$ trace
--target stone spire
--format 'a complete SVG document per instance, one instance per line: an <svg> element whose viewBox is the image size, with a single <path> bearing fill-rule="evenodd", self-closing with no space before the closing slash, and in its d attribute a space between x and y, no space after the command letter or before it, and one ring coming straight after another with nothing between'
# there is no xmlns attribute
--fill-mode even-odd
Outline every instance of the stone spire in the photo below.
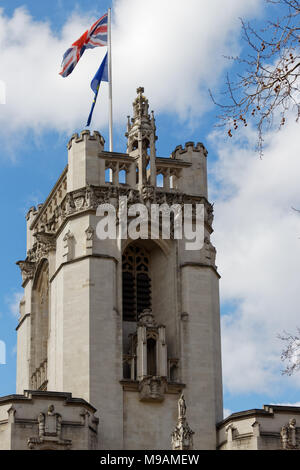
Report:
<svg viewBox="0 0 300 470"><path fill-rule="evenodd" d="M156 171L155 164L156 152L155 143L157 139L155 121L153 110L149 115L149 103L147 98L143 95L144 91L144 87L140 87L136 90L138 95L133 104L133 117L128 116L127 131L125 135L128 139L127 148L127 153L137 158L138 160L138 180L139 186L148 185L156 186Z"/></svg>
<svg viewBox="0 0 300 470"><path fill-rule="evenodd" d="M190 428L187 421L186 416L186 402L182 393L178 401L178 421L175 429L172 434L172 450L193 450L193 436L194 432Z"/></svg>

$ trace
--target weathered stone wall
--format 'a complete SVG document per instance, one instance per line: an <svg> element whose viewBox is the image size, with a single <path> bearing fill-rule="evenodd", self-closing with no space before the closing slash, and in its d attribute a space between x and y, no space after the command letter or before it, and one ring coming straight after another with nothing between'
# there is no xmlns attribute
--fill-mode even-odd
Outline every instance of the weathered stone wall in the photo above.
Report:
<svg viewBox="0 0 300 470"><path fill-rule="evenodd" d="M298 425L300 422L300 408L289 406L266 405L260 410L258 409L235 413L230 416L218 425L218 449L223 450L300 450L300 428Z"/></svg>
<svg viewBox="0 0 300 470"><path fill-rule="evenodd" d="M94 417L95 409L82 399L75 399L69 394L31 391L21 395L14 395L0 398L0 450L41 450L45 449L52 450L92 450L98 448L98 420Z"/></svg>

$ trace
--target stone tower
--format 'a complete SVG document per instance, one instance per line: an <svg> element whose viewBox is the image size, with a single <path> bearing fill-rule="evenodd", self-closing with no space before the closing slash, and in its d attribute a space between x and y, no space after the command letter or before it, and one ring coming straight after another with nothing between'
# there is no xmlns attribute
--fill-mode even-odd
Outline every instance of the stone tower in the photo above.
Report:
<svg viewBox="0 0 300 470"><path fill-rule="evenodd" d="M207 198L207 152L203 145L190 142L176 148L169 158L157 158L155 144L157 139L154 115L149 113L149 104L140 87L133 105L133 117L127 119L127 153L106 152L104 148L104 139L99 133L86 130L72 136L68 144L68 164L43 205L30 209L27 215L27 258L18 263L21 269L25 294L20 307L21 316L18 330L17 394L31 390L35 397L48 397L50 392L61 393L65 400L68 393L81 400L92 414L98 410L93 420L96 434L97 415L99 421L96 447L103 449L171 449L171 437L178 420L178 400L184 391L194 449L216 449L216 423L222 420L222 396L218 275L215 263L215 250L210 241L212 231L213 209ZM101 239L96 234L100 218L96 210L101 203L111 204L119 214L120 197L126 198L129 209L133 204L142 204L150 211L151 204L202 205L204 209L204 244L200 250L186 250L186 239L176 239L172 221L170 239L164 239L160 231L157 239L145 238L136 240L131 238ZM185 415L180 417L176 437L176 443L185 422ZM70 406L75 406L77 400L69 399Z"/></svg>

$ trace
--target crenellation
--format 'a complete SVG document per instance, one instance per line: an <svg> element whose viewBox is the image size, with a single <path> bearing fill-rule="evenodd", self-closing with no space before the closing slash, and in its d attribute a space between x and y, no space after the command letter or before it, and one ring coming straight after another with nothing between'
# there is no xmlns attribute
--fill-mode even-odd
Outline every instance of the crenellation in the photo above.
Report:
<svg viewBox="0 0 300 470"><path fill-rule="evenodd" d="M72 145L72 143L75 139L75 142L79 137L78 133L74 133L69 140L67 146L67 148L69 151Z"/></svg>
<svg viewBox="0 0 300 470"><path fill-rule="evenodd" d="M35 215L37 211L36 207L35 206L31 206L26 215L26 220L28 221L31 217L32 219L32 215Z"/></svg>
<svg viewBox="0 0 300 470"><path fill-rule="evenodd" d="M176 147L172 153L170 158L175 159L181 159L181 157L180 156L189 152L203 153L206 157L208 154L207 150L205 147L203 143L199 142L196 144L194 142L190 141L186 142L184 148L180 145L176 146Z"/></svg>
<svg viewBox="0 0 300 470"><path fill-rule="evenodd" d="M77 144L84 141L96 141L98 142L100 146L104 148L105 140L103 136L97 131L90 132L89 130L85 129L80 132L79 136L78 133L74 133L70 139L67 145L67 149L70 150L74 142L75 143Z"/></svg>

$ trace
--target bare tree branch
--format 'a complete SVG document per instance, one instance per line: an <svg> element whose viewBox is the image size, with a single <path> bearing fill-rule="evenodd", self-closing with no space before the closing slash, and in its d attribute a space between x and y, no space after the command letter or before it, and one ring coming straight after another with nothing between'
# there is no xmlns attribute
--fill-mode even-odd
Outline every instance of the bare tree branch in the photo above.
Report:
<svg viewBox="0 0 300 470"><path fill-rule="evenodd" d="M282 372L283 375L287 375L291 376L296 372L300 370L300 328L297 328L297 334L292 334L285 332L277 337L286 343L285 347L282 351L281 356L281 360L287 364L285 368Z"/></svg>
<svg viewBox="0 0 300 470"><path fill-rule="evenodd" d="M213 101L222 112L218 116L220 126L227 126L229 137L241 126L247 126L250 120L256 127L258 134L257 147L261 156L263 148L263 137L266 131L273 126L274 122L278 122L278 129L286 124L288 117L292 114L297 122L300 116L300 0L265 0L274 6L274 13L279 13L277 21L270 19L260 31L253 28L250 23L246 23L241 19L243 38L247 45L248 52L245 57L227 57L238 64L243 72L237 75L233 81L227 74L226 88L223 94L224 101L220 103L215 98L210 89L209 92Z"/></svg>

